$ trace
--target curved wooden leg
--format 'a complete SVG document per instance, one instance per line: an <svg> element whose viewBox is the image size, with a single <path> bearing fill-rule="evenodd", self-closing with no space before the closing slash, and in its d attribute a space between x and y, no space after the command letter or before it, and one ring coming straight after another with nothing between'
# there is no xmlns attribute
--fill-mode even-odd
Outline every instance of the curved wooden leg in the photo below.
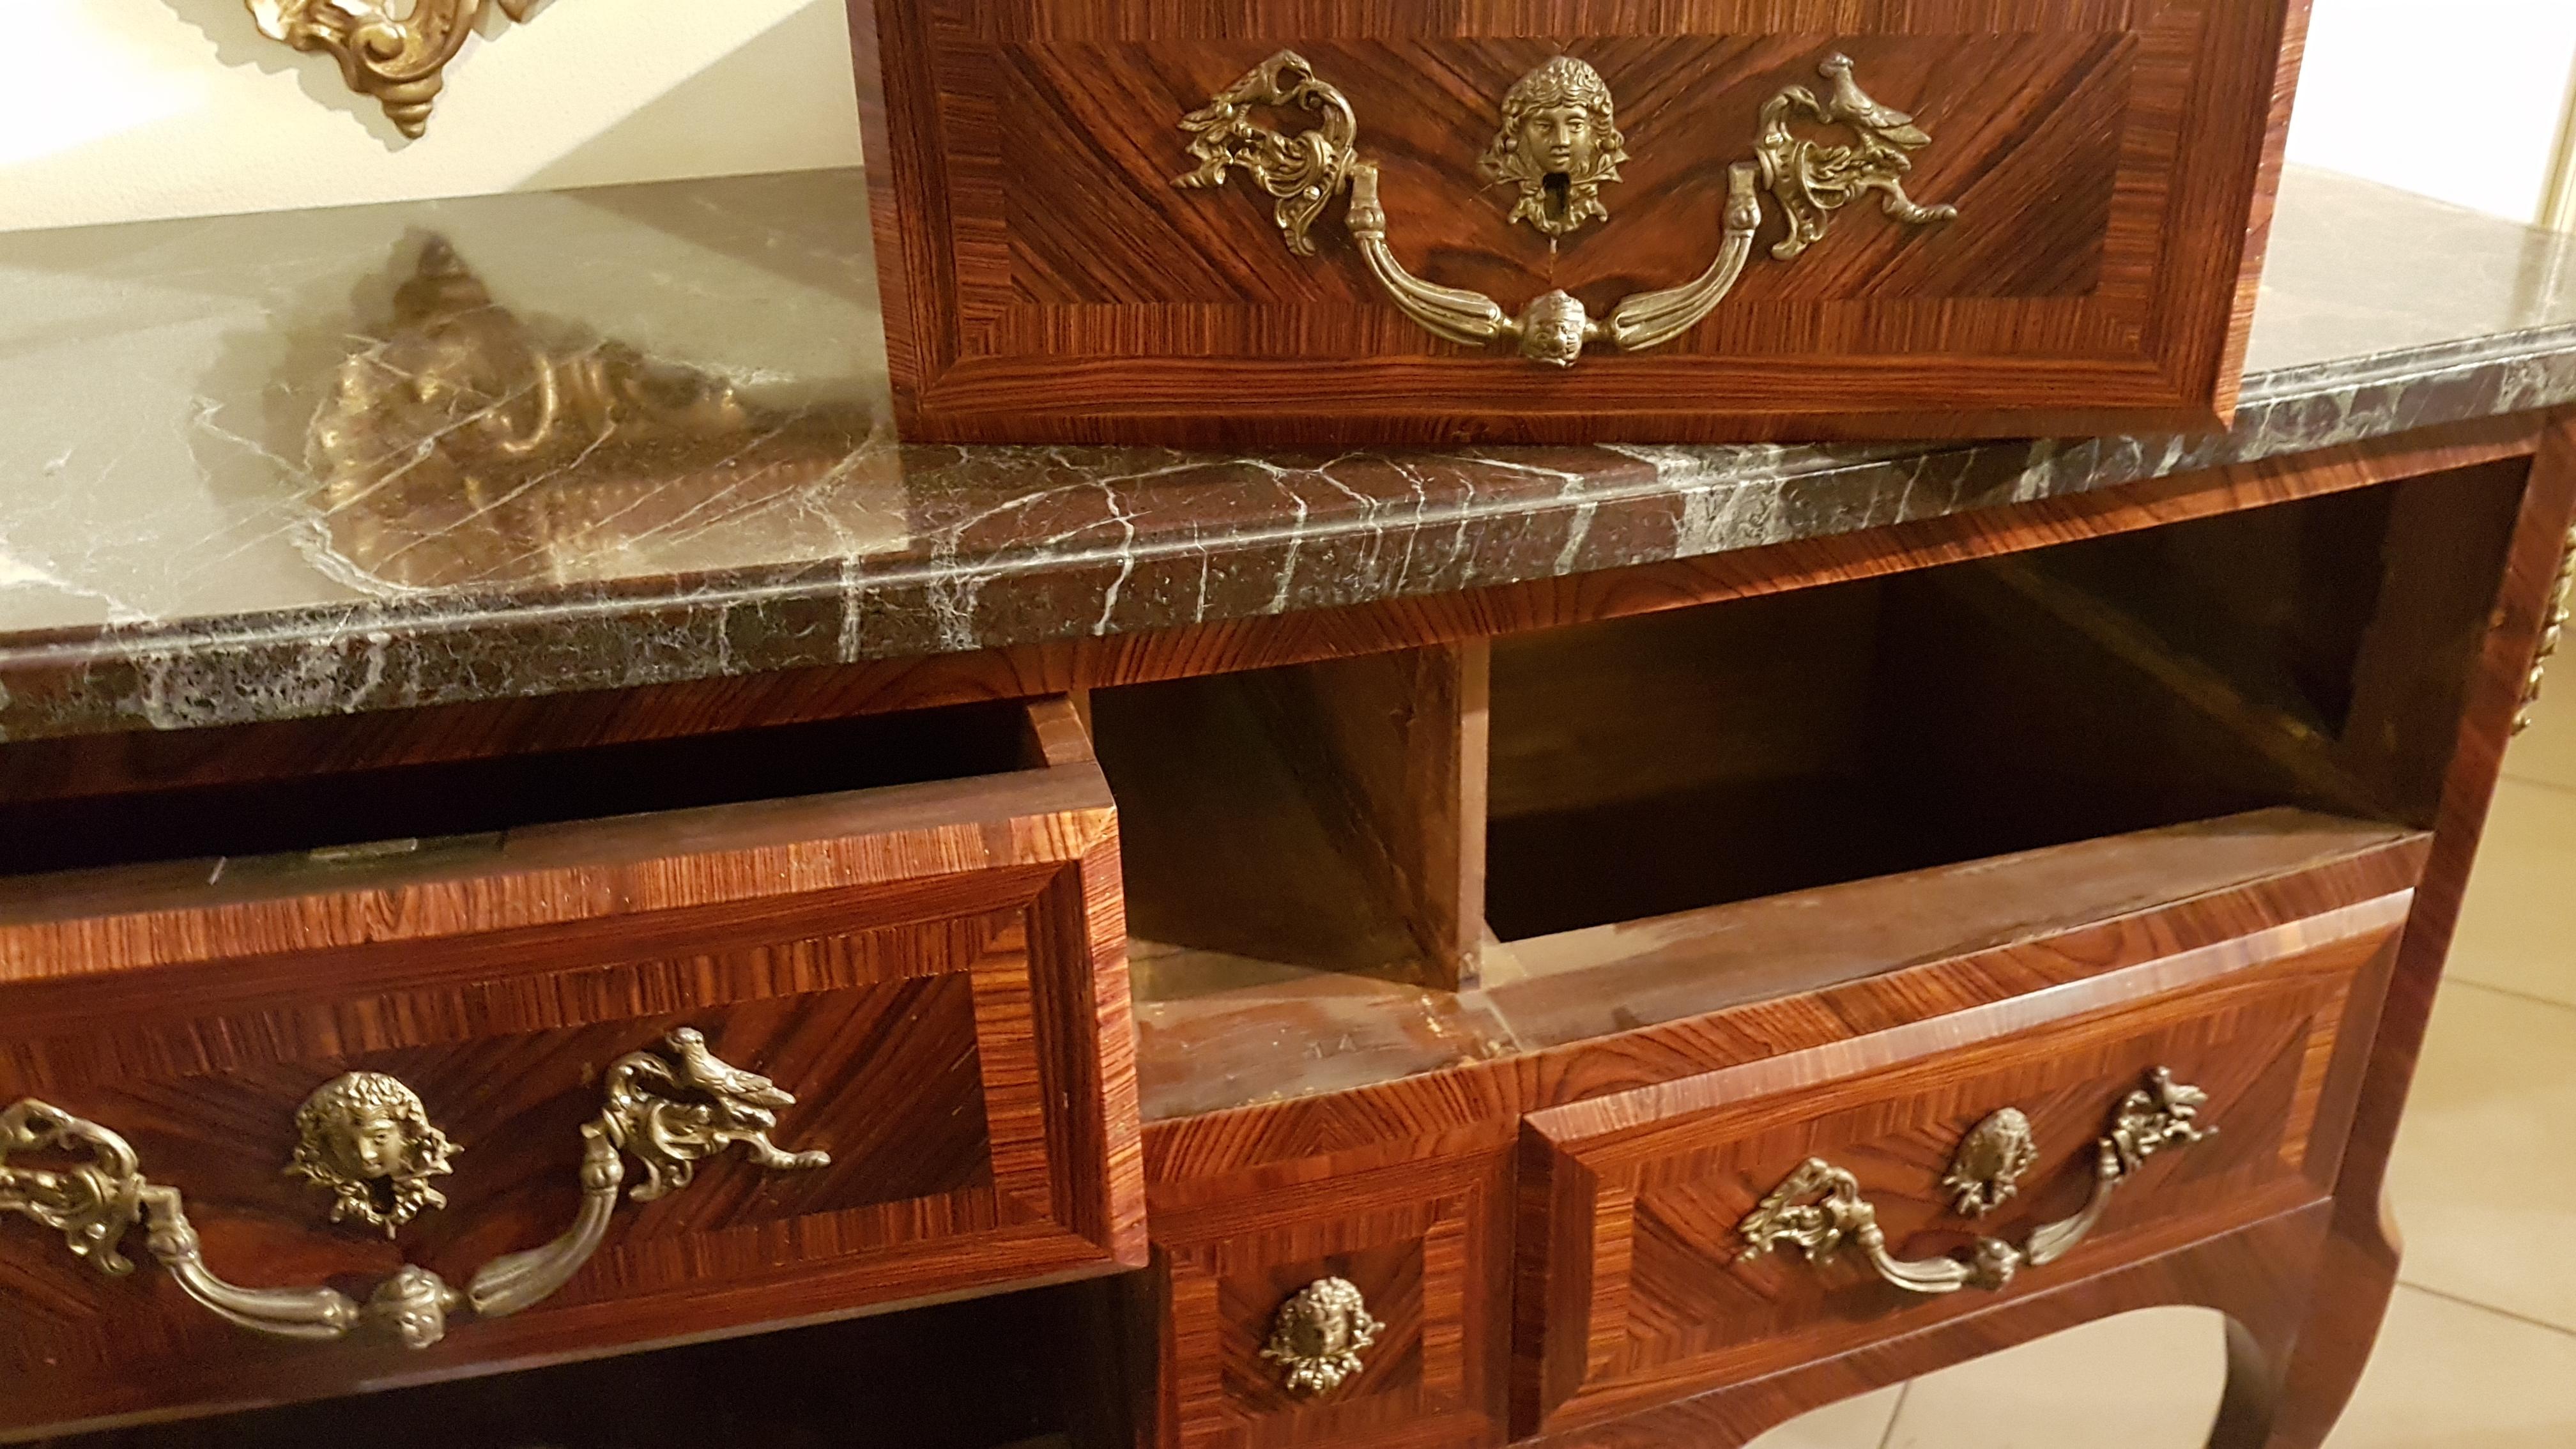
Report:
<svg viewBox="0 0 2576 1449"><path fill-rule="evenodd" d="M2228 1443L2267 1444L2267 1449L2318 1449L2340 1418L2368 1362L2396 1284L2400 1245L2392 1224L2381 1214L2357 1223L2338 1222L2328 1236L2308 1315L2288 1362L2268 1441L2247 1440ZM2230 1399L2234 1397L2234 1366L2231 1358Z"/></svg>
<svg viewBox="0 0 2576 1449"><path fill-rule="evenodd" d="M2226 1321L2227 1373L2223 1397L2208 1443L2209 1449L2265 1449L2272 1437L2293 1336L2262 1334L2232 1317Z"/></svg>

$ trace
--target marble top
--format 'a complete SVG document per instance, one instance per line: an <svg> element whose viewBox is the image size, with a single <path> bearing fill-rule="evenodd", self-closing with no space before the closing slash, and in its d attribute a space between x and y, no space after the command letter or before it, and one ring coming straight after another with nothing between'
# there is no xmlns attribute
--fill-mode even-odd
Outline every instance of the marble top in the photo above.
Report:
<svg viewBox="0 0 2576 1449"><path fill-rule="evenodd" d="M1226 457L1137 448L916 446L891 436L862 177L843 171L0 235L0 738L192 727L659 682L1160 628L1492 585L1728 550L2103 487L2170 472L2576 400L2576 242L2352 179L2293 169L2285 181L2239 417L2228 435L1965 444L1546 448Z"/></svg>

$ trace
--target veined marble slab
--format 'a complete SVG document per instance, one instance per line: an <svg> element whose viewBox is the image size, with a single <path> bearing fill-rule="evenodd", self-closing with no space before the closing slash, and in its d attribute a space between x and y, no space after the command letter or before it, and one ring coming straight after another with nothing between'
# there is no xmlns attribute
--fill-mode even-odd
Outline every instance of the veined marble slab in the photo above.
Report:
<svg viewBox="0 0 2576 1449"><path fill-rule="evenodd" d="M2285 181L2239 418L2226 436L1878 445L1546 448L1225 457L1147 449L910 447L892 438L862 178L827 172L0 236L0 738L202 726L632 685L1154 629L1503 584L1834 534L2576 401L2576 242L2348 178L2293 169Z"/></svg>

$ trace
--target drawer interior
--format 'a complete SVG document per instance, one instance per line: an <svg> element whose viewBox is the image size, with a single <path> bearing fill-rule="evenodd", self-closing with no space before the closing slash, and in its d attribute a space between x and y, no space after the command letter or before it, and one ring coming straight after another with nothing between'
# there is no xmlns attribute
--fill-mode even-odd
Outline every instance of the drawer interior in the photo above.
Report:
<svg viewBox="0 0 2576 1449"><path fill-rule="evenodd" d="M834 1324L215 1418L42 1440L43 1449L330 1449L349 1443L354 1422L379 1449L932 1449L1107 1449L1130 1442L1117 1428L1124 1402L1114 1393L1117 1284L1096 1282L1057 1286ZM965 1362L1008 1366L1002 1373L960 1374Z"/></svg>
<svg viewBox="0 0 2576 1449"><path fill-rule="evenodd" d="M1372 659L1177 680L1095 692L1091 697L1092 742L1119 805L1133 968L1149 996L1325 971L1425 984L1452 984L1461 929L1460 890L1457 716L1424 682L1456 661L1449 651L1425 650ZM1426 778L1426 755L1446 757L1453 786L1446 801Z"/></svg>
<svg viewBox="0 0 2576 1449"><path fill-rule="evenodd" d="M1830 987L1893 969L2421 848L2455 743L2525 478L2517 460L2120 534L1568 627L1350 660L1095 692L1095 743L1121 812L1145 1114L1149 1121L1428 1072Z"/></svg>
<svg viewBox="0 0 2576 1449"><path fill-rule="evenodd" d="M2419 823L2447 753L2448 734L2480 634L2485 604L2423 577L2387 546L2401 490L2376 488L1990 559L1499 640L1492 645L1487 923L1506 942L2278 806ZM2446 569L2492 580L2504 537L2482 540L2495 556L2453 556Z"/></svg>
<svg viewBox="0 0 2576 1449"><path fill-rule="evenodd" d="M1013 701L672 738L316 773L287 778L0 802L0 875L200 858L253 856L390 840L476 835L539 824L821 794L1001 773L1035 764L1027 709Z"/></svg>

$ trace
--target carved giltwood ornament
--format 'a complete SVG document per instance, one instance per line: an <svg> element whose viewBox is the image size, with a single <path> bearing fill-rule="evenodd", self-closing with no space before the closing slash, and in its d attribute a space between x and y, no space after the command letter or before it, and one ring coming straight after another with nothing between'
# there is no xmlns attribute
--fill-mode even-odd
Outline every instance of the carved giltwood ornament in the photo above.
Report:
<svg viewBox="0 0 2576 1449"><path fill-rule="evenodd" d="M1371 273L1398 309L1436 336L1474 346L1503 341L1540 366L1571 367L1592 343L1634 352L1678 338L1712 313L1738 282L1764 217L1756 185L1770 189L1789 214L1791 234L1771 251L1788 261L1824 235L1827 214L1864 192L1878 191L1891 218L1920 226L1953 218L1955 208L1918 206L1902 190L1912 150L1930 141L1908 115L1877 104L1853 81L1849 59L1830 55L1819 70L1832 84L1829 100L1793 85L1765 104L1756 160L1730 165L1716 258L1700 277L1683 285L1628 297L1599 319L1562 289L1544 293L1514 314L1485 293L1433 284L1405 269L1389 247L1378 165L1358 154L1356 116L1346 96L1294 51L1282 49L1178 122L1195 165L1173 184L1194 190L1221 186L1239 170L1275 200L1275 218L1293 255L1314 256L1313 227L1336 196L1348 191L1345 226ZM1505 103L1506 127L1483 160L1487 176L1520 184L1523 193L1511 216L1556 237L1608 216L1597 190L1627 157L1604 84L1588 64L1562 57L1521 80ZM1857 139L1852 146L1827 146L1791 132L1792 118L1847 127ZM1292 136L1260 123L1264 108L1309 112L1319 124Z"/></svg>
<svg viewBox="0 0 2576 1449"><path fill-rule="evenodd" d="M571 1230L547 1245L489 1261L460 1292L429 1269L409 1264L373 1287L364 1305L333 1287L250 1289L226 1282L210 1270L178 1190L148 1181L132 1146L116 1132L31 1098L0 1109L0 1213L15 1212L63 1234L68 1249L113 1277L134 1271L120 1245L139 1225L148 1250L192 1300L230 1322L272 1337L329 1341L363 1333L423 1349L443 1340L449 1317L462 1309L484 1318L508 1316L542 1301L570 1280L603 1243L626 1174L621 1152L644 1166L645 1180L625 1195L646 1201L686 1187L698 1163L736 1145L765 1170L811 1170L831 1162L824 1151L785 1152L769 1140L780 1109L795 1099L765 1078L714 1058L699 1032L685 1027L669 1033L660 1050L629 1053L609 1066L603 1111L583 1127L582 1200ZM36 1154L73 1160L39 1167L12 1159ZM391 1134L376 1142L385 1159L405 1143ZM381 1088L340 1095L383 1101Z"/></svg>
<svg viewBox="0 0 2576 1449"><path fill-rule="evenodd" d="M2094 1188L2085 1206L2071 1217L2039 1226L2020 1247L1994 1237L1978 1237L1965 1256L1901 1261L1890 1252L1874 1206L1863 1197L1855 1175L1821 1158L1810 1158L1783 1180L1738 1225L1737 1232L1748 1244L1738 1261L1754 1261L1784 1244L1799 1248L1811 1264L1829 1264L1846 1241L1857 1244L1873 1273L1898 1288L1921 1294L1948 1294L1968 1287L1997 1292L2009 1285L2020 1269L2053 1263L2090 1234L2104 1216L2117 1188L2158 1152L2199 1142L2217 1132L2196 1120L2207 1096L2196 1087L2176 1082L2167 1068L2151 1070L2144 1086L2126 1094L2115 1107L2110 1131L2096 1142Z"/></svg>
<svg viewBox="0 0 2576 1449"><path fill-rule="evenodd" d="M513 22L525 22L544 0L389 0L245 0L262 34L302 52L328 54L338 62L350 90L377 99L389 119L405 136L421 137L443 85L445 71L492 4Z"/></svg>
<svg viewBox="0 0 2576 1449"><path fill-rule="evenodd" d="M1283 1365L1285 1387L1305 1397L1329 1393L1360 1372L1364 1366L1358 1352L1373 1345L1384 1325L1368 1313L1361 1289L1344 1278L1327 1277L1311 1283L1290 1297L1278 1310L1261 1357Z"/></svg>

